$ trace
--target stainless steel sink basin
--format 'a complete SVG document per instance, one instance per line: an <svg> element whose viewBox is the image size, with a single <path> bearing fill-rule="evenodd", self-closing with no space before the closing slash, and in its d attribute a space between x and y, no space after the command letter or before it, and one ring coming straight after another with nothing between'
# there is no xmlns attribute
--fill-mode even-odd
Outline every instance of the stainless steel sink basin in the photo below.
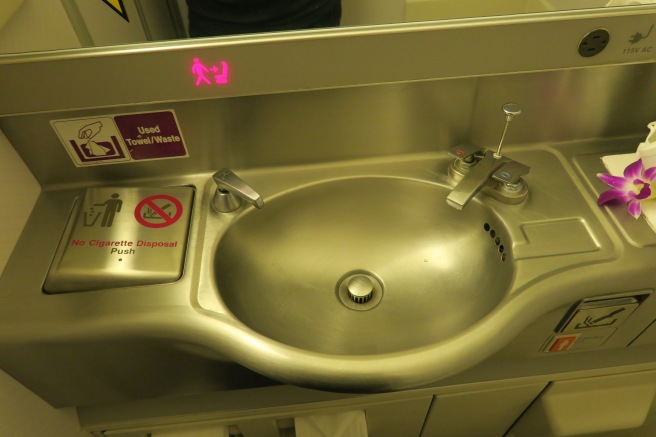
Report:
<svg viewBox="0 0 656 437"><path fill-rule="evenodd" d="M553 151L535 149L513 152L513 156L530 167L529 198L520 205L509 205L479 194L460 212L445 202L452 186L446 174L451 158L437 156L275 169L238 173L265 200L262 210L246 204L231 212L219 212L207 203L195 306L198 317L189 320L197 353L235 362L277 381L321 389L354 392L397 390L425 385L462 371L495 354L544 313L545 304L559 298L565 305L580 288L576 282L587 277L573 271L612 259L612 246L594 217L594 211L584 199ZM217 187L212 180L206 188L205 199L213 199ZM553 328L529 348L538 351Z"/></svg>
<svg viewBox="0 0 656 437"><path fill-rule="evenodd" d="M228 172L219 171L177 179L175 185L196 187L182 278L173 283L47 295L40 292L58 245L76 199L85 194L77 187L43 192L26 228L28 234L40 236L21 240L0 282L3 304L0 352L6 370L28 382L62 406L93 404L268 385L273 381L324 390L360 393L393 391L425 386L450 377L474 382L495 374L503 367L541 360L567 308L584 298L650 289L646 248L655 247L653 233L646 223L639 233L632 216L618 217L632 234L625 241L595 202L566 156L549 146L532 145L507 151L513 158L532 168L526 179L530 195L520 204L505 204L481 191L459 212L445 202L453 183L447 174L452 159L442 153L284 167L238 170L237 174L262 197L265 205L214 201L230 197L217 191L217 177L233 191L237 185ZM590 179L600 164L595 141L577 164ZM170 179L152 181L152 189L170 186ZM116 360L129 359L133 366L111 366ZM610 337L614 342L634 338L623 334ZM116 228L117 240L131 236ZM164 251L147 257L169 256Z"/></svg>
<svg viewBox="0 0 656 437"><path fill-rule="evenodd" d="M434 344L454 336L482 319L505 298L513 280L512 240L503 223L491 209L474 200L465 211L456 211L445 202L449 189L430 182L394 177L353 177L312 184L269 198L262 210L249 209L232 222L218 243L214 263L218 291L227 308L243 323L265 337L302 350L333 355L364 355L395 353Z"/></svg>

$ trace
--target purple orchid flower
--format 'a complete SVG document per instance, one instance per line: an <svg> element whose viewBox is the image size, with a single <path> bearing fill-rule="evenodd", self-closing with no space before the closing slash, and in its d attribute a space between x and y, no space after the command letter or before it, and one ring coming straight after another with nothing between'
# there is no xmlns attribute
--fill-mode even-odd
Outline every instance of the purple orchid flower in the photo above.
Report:
<svg viewBox="0 0 656 437"><path fill-rule="evenodd" d="M627 166L624 171L623 177L606 174L597 174L598 178L605 183L613 188L602 193L597 201L598 205L602 205L613 200L617 200L628 203L628 211L633 217L638 218L641 213L641 201L651 198L656 197L656 189L652 191L651 183L656 177L656 167L652 167L648 169L643 168L642 160L640 159Z"/></svg>

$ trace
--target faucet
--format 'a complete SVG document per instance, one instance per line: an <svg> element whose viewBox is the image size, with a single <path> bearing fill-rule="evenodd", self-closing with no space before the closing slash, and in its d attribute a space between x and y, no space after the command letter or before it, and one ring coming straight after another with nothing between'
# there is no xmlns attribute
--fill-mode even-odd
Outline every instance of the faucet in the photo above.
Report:
<svg viewBox="0 0 656 437"><path fill-rule="evenodd" d="M262 208L264 203L262 197L250 186L229 169L224 168L213 174L213 180L216 186L212 204L213 208L218 212L224 213L234 211L240 207L244 199L257 208Z"/></svg>
<svg viewBox="0 0 656 437"><path fill-rule="evenodd" d="M506 103L502 108L507 120L496 153L470 144L464 144L451 150L450 154L456 158L449 169L450 176L454 179L459 180L447 197L447 204L461 211L477 193L483 189L491 186L493 180L500 182L491 190L487 190L492 197L507 203L519 203L525 199L528 191L525 182L520 178L529 172L530 167L501 155L501 150L508 126L513 117L520 114L521 110L516 103Z"/></svg>

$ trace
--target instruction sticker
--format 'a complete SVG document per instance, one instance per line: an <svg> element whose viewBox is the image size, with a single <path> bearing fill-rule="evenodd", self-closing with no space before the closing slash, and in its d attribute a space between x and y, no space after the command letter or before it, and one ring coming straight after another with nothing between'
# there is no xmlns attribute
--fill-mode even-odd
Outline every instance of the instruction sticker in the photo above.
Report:
<svg viewBox="0 0 656 437"><path fill-rule="evenodd" d="M182 215L183 209L181 202L174 197L168 195L158 194L146 198L139 202L134 211L137 222L143 226L151 228L160 228L167 227L177 222Z"/></svg>
<svg viewBox="0 0 656 437"><path fill-rule="evenodd" d="M88 188L76 214L69 223L70 233L61 242L44 284L44 290L49 293L58 293L171 283L180 279L183 272L194 192L193 187L180 187L100 187Z"/></svg>
<svg viewBox="0 0 656 437"><path fill-rule="evenodd" d="M74 163L78 167L188 157L188 153L174 111L169 110L156 112L122 114L70 119L51 120L51 124Z"/></svg>

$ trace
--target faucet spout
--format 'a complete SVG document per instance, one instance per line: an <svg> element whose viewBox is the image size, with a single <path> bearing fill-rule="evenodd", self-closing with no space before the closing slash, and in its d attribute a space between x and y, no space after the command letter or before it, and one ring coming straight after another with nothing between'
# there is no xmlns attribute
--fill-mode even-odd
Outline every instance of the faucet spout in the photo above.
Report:
<svg viewBox="0 0 656 437"><path fill-rule="evenodd" d="M486 186L491 179L492 175L509 160L503 156L495 157L493 152L486 150L480 161L460 180L447 197L447 204L461 211L467 204L480 190Z"/></svg>
<svg viewBox="0 0 656 437"><path fill-rule="evenodd" d="M527 191L526 185L520 178L529 172L530 167L501 155L501 151L508 126L513 117L522 113L519 105L512 103L505 103L502 108L506 122L496 153L483 149L479 151L474 145L466 143L451 150L450 154L456 158L449 170L451 176L452 169L461 178L447 197L447 204L461 211L473 197L493 180L498 182L490 192L493 197L506 203L516 204L526 199Z"/></svg>

